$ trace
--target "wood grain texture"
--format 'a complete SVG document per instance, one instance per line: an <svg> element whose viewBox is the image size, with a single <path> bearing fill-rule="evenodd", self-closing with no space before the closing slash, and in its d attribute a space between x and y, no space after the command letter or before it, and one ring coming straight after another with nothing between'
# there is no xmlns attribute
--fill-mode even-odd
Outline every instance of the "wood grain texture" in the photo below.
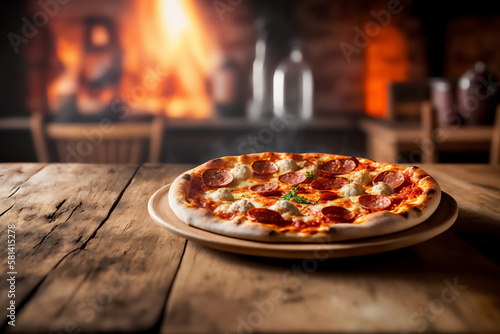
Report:
<svg viewBox="0 0 500 334"><path fill-rule="evenodd" d="M47 165L43 164L17 164L9 163L9 164L0 164L0 197L2 200L0 203L0 213L5 211L6 208L11 206L14 201L14 198L12 198L25 182L29 180L32 176L41 170Z"/></svg>
<svg viewBox="0 0 500 334"><path fill-rule="evenodd" d="M423 162L428 163L435 163L439 160L438 157L439 157L437 147L435 144L436 142L435 133L437 126L437 117L435 108L432 106L430 101L424 101L421 105L422 131L422 138L421 138L423 146L422 153L422 158Z"/></svg>
<svg viewBox="0 0 500 334"><path fill-rule="evenodd" d="M459 205L459 215L457 221L452 228L458 235L475 246L481 252L500 265L500 255L498 251L498 241L500 237L500 166L469 164L454 164L440 165L425 164L420 166L436 178L444 191L453 196Z"/></svg>
<svg viewBox="0 0 500 334"><path fill-rule="evenodd" d="M51 272L19 316L20 326L15 330L32 332L55 331L64 331L69 327L86 332L121 331L134 332L152 330L161 319L168 291L181 259L185 244L185 240L169 233L154 223L149 217L147 210L147 200L161 186L183 171L185 167L168 168L157 165L147 165L141 167L123 194L118 204L104 224L82 249L78 249L67 257Z"/></svg>
<svg viewBox="0 0 500 334"><path fill-rule="evenodd" d="M422 168L435 177L445 191L456 199L460 207L459 219L450 230L435 238L412 247L380 254L353 258L288 260L239 255L213 250L177 237L153 223L147 212L147 200L156 191L192 165L114 165L42 164L4 164L0 166L1 226L3 232L9 222L16 222L18 267L16 302L19 307L15 327L2 327L7 332L50 332L54 333L89 332L238 333L263 332L277 333L374 332L500 332L500 264L496 255L500 236L500 167L488 165L444 165L422 164ZM0 271L6 273L6 258L1 258ZM0 285L0 296L6 296L6 285ZM6 244L6 233L0 233L0 243ZM5 309L6 298L0 297L0 308Z"/></svg>
<svg viewBox="0 0 500 334"><path fill-rule="evenodd" d="M172 333L226 332L231 333L268 332L404 332L437 331L456 332L500 330L500 324L497 320L500 315L500 288L496 282L500 277L500 269L450 232L420 245L384 254L353 258L325 260L282 260L235 255L212 250L189 242L167 308L167 316L161 332ZM457 293L442 292L450 286L456 286Z"/></svg>
<svg viewBox="0 0 500 334"><path fill-rule="evenodd" d="M4 232L8 224L14 223L16 235L17 278L16 301L18 306L23 303L61 260L84 245L103 222L121 193L136 170L136 166L57 165L53 164L45 167L25 181L10 199L14 202L12 208L0 217L0 226ZM3 273L7 272L7 256L0 258L0 269ZM0 242L7 246L7 233L1 233ZM0 296L6 296L7 286L3 284L0 287ZM0 306L4 310L8 300L1 297Z"/></svg>

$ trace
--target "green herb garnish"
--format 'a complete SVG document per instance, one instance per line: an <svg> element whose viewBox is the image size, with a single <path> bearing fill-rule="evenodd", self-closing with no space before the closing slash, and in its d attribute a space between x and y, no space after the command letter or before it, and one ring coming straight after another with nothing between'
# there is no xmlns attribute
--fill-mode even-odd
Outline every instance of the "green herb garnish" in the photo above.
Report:
<svg viewBox="0 0 500 334"><path fill-rule="evenodd" d="M308 171L307 173L306 171L306 177L309 178L314 178L312 179L317 180L317 178L312 172Z"/></svg>
<svg viewBox="0 0 500 334"><path fill-rule="evenodd" d="M297 185L289 192L285 195L280 198L280 199L285 200L289 200L293 199L294 200L298 203L303 204L315 204L319 202L319 199L314 203L303 197L296 195L296 192L300 185Z"/></svg>

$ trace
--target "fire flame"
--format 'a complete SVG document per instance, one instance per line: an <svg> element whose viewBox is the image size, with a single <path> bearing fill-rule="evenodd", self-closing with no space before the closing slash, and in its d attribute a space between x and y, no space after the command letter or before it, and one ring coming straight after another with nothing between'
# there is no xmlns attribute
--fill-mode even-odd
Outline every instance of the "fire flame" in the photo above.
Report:
<svg viewBox="0 0 500 334"><path fill-rule="evenodd" d="M162 109L169 117L182 117L205 118L210 116L212 105L207 89L210 60L207 55L211 54L212 46L198 14L195 1L169 0L160 0L148 1L136 0L128 3L120 15L109 17L115 22L118 33L119 57L113 58L121 60L121 75L115 90L108 91L106 99L109 99L109 92L114 92L112 98L124 100L131 106L132 112L148 112L155 113ZM58 61L63 65L64 70L47 88L49 104L53 107L61 96L72 93L89 98L100 99L103 106L110 102L104 99L104 94L89 94L83 86L80 78L83 71L88 71L88 61L85 57L84 46L83 29L74 30L72 34L64 33L64 24L56 23L53 27ZM95 31L101 44L106 44L107 38L101 38L103 31ZM103 61L98 59L96 69L103 65ZM75 31L79 32L82 38L75 38ZM95 15L102 15L97 11Z"/></svg>
<svg viewBox="0 0 500 334"><path fill-rule="evenodd" d="M49 109L56 110L60 108L60 99L76 93L79 71L81 60L81 47L65 35L61 35L56 40L56 55L58 60L62 66L62 72L57 79L48 84L47 93L49 104Z"/></svg>

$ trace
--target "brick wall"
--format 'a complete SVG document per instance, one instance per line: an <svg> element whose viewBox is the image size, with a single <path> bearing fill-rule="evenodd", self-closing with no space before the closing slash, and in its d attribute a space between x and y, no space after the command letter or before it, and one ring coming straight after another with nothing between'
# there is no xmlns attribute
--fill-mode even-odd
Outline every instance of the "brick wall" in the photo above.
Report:
<svg viewBox="0 0 500 334"><path fill-rule="evenodd" d="M447 46L445 51L444 72L445 75L453 78L457 78L465 72L473 67L474 63L481 60L486 63L496 76L500 77L500 17L463 17L452 20L448 26L446 33L446 42Z"/></svg>
<svg viewBox="0 0 500 334"><path fill-rule="evenodd" d="M363 113L367 106L367 80L378 79L377 88L371 88L371 96L379 96L385 94L385 86L388 80L417 80L425 78L428 74L424 40L419 19L411 16L411 2L406 2L379 0L363 1L299 0L286 3L285 7L292 13L292 23L296 24L298 36L302 43L305 60L309 62L314 76L315 112L318 116L333 113ZM215 13L212 2L206 1L204 11L211 20L210 25L214 27L214 33L218 35L217 41L223 53L238 59L245 71L250 71L254 54L255 32L253 26L256 9L245 2L229 9L225 8L222 21ZM390 41L391 34L386 32L387 28L395 29L404 41L404 45L393 45L399 41ZM370 50L371 64L376 63L379 69L367 71L367 50ZM387 52L399 47L399 59L395 59L394 52ZM378 114L384 114L385 106ZM364 34L367 38L359 36Z"/></svg>

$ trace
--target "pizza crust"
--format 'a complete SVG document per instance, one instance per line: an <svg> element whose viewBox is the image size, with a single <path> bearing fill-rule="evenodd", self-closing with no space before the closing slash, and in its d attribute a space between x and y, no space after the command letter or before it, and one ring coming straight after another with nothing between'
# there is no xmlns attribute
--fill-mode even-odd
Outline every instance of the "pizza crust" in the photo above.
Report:
<svg viewBox="0 0 500 334"><path fill-rule="evenodd" d="M252 222L245 216L240 215L230 220L225 220L214 215L207 209L199 207L193 207L188 201L187 197L189 193L192 179L196 173L210 167L210 161L178 176L173 182L169 191L169 205L180 220L191 226L230 237L266 242L288 242L311 243L334 242L374 237L399 232L417 225L429 218L439 205L441 198L441 191L439 185L433 178L417 167L409 167L413 180L427 195L417 197L413 207L402 207L396 214L386 211L382 211L368 214L357 219L351 223L337 223L329 227L328 231L312 234L284 232L277 232L263 224ZM230 168L238 163L248 163L263 155L255 154L255 155L221 158L225 168ZM292 154L278 153L266 153L266 158L271 155L275 158L290 157Z"/></svg>

